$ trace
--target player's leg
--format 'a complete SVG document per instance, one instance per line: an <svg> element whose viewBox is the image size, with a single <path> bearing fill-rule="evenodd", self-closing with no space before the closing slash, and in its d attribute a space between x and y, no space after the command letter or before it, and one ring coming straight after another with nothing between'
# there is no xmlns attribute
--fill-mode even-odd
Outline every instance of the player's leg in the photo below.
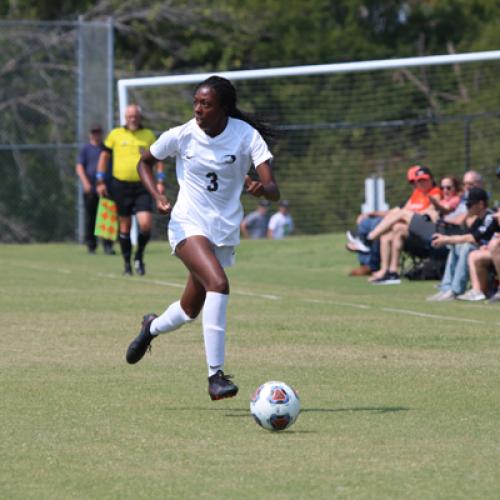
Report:
<svg viewBox="0 0 500 500"><path fill-rule="evenodd" d="M213 400L235 396L239 388L224 375L226 319L229 294L229 283L225 272L214 251L214 247L207 238L200 236L192 236L179 243L176 248L176 254L183 262L197 283L201 284L206 293L203 309L203 331L209 378L209 394ZM200 304L195 302L189 295L185 294L181 300L181 304L187 309L193 306L195 313Z"/></svg>
<svg viewBox="0 0 500 500"><path fill-rule="evenodd" d="M131 343L128 348L126 355L127 363L134 364L141 360L149 347L153 339L160 334L167 333L176 330L186 323L192 322L197 317L203 306L205 298L205 291L202 285L190 274L181 300L173 303L159 316L153 313L146 314L143 318L139 334Z"/></svg>

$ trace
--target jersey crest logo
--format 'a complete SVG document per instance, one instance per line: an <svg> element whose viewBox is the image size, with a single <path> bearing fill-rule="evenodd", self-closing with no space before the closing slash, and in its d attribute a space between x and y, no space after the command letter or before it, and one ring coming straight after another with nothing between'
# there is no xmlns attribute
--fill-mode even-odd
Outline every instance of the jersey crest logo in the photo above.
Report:
<svg viewBox="0 0 500 500"><path fill-rule="evenodd" d="M233 164L236 160L236 156L234 155L225 155L223 158L223 163Z"/></svg>

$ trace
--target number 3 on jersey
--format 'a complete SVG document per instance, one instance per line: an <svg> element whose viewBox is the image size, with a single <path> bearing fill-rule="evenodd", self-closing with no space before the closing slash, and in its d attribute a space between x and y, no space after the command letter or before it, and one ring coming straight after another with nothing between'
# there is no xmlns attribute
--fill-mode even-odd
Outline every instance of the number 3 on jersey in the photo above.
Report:
<svg viewBox="0 0 500 500"><path fill-rule="evenodd" d="M217 191L219 186L217 182L218 178L217 174L214 172L210 172L206 174L206 177L210 179L210 183L207 187L207 190L211 192Z"/></svg>

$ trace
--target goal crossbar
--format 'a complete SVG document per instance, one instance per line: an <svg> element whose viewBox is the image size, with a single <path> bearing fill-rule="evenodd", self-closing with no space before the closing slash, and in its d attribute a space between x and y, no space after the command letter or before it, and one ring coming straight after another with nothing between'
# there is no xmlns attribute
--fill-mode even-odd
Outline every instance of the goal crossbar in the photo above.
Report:
<svg viewBox="0 0 500 500"><path fill-rule="evenodd" d="M299 66L249 70L241 70L192 74L186 75L171 75L121 79L117 83L120 122L124 123L125 108L128 104L128 89L133 88L163 85L187 84L198 83L215 74L233 80L271 78L294 76L309 75L350 73L421 66L446 65L494 60L500 60L500 50L488 51L455 54L402 58L379 60Z"/></svg>

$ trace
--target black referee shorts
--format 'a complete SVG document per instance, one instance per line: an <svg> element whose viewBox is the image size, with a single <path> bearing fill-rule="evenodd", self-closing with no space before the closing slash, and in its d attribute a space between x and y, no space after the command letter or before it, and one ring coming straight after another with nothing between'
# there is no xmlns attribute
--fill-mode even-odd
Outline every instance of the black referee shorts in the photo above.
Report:
<svg viewBox="0 0 500 500"><path fill-rule="evenodd" d="M117 205L119 216L130 216L138 212L153 212L153 200L147 189L143 186L142 182L128 182L112 178L112 196Z"/></svg>

